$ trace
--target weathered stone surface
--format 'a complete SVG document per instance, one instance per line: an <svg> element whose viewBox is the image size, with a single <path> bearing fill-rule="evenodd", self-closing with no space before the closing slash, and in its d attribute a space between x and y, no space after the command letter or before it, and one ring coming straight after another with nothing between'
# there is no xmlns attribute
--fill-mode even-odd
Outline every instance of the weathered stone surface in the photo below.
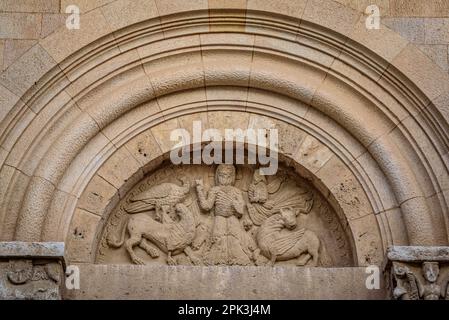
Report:
<svg viewBox="0 0 449 320"><path fill-rule="evenodd" d="M174 0L170 1L162 0L155 0L158 9L159 15L163 16L166 15L194 10L208 10L208 0L192 0L188 2L181 0Z"/></svg>
<svg viewBox="0 0 449 320"><path fill-rule="evenodd" d="M387 258L392 261L411 262L436 261L447 262L449 261L449 247L431 247L409 246L392 246L387 249Z"/></svg>
<svg viewBox="0 0 449 320"><path fill-rule="evenodd" d="M425 20L421 18L392 18L388 17L381 20L383 24L384 24L396 32L404 38L413 43L425 43L426 28L425 30L426 25Z"/></svg>
<svg viewBox="0 0 449 320"><path fill-rule="evenodd" d="M111 25L114 30L148 19L154 18L158 16L157 8L155 2L151 0L130 0L126 1L119 1L113 2L101 8L102 11L106 19Z"/></svg>
<svg viewBox="0 0 449 320"><path fill-rule="evenodd" d="M252 10L261 10L263 11L272 12L289 15L294 17L301 18L303 13L306 6L307 1L303 0L292 1L290 0L248 0L247 9Z"/></svg>
<svg viewBox="0 0 449 320"><path fill-rule="evenodd" d="M367 290L365 284L367 275L364 268L301 268L279 267L272 268L260 267L198 267L180 266L168 268L163 266L128 266L106 265L78 265L80 269L81 290L66 290L63 295L65 299L122 299L171 299L175 300L194 299L226 299L230 297L237 299L385 299L386 292L383 282L379 290ZM111 284L104 287L104 283Z"/></svg>
<svg viewBox="0 0 449 320"><path fill-rule="evenodd" d="M368 6L373 5L377 5L379 8L381 17L390 15L390 5L389 0L337 0L335 1L346 5L354 9L362 12L365 13Z"/></svg>
<svg viewBox="0 0 449 320"><path fill-rule="evenodd" d="M20 98L6 88L4 86L0 85L0 121L2 121L7 115L9 111L13 108L15 104L19 99Z"/></svg>
<svg viewBox="0 0 449 320"><path fill-rule="evenodd" d="M126 271L132 261L159 264L211 264L233 275L245 264L301 265L301 255L310 265L329 254L331 261L318 261L321 266L358 266L382 263L389 245L447 245L449 231L446 214L449 194L447 141L449 82L447 73L448 17L445 0L420 1L354 0L276 0L191 0L48 0L5 0L0 2L0 117L0 240L66 240L69 261L119 263ZM282 182L282 192L275 190L277 175L267 178L268 187L262 178L254 176L254 166L236 172L235 183L225 186L215 180L216 166L180 166L172 171L169 164L170 132L181 127L191 133L193 121L202 120L202 129L268 128L278 130L280 170L295 173ZM447 261L424 255L420 261L415 254L411 261L399 261L411 272L393 271L398 282L405 281L404 274L417 280L416 298L446 298ZM284 184L304 182L316 200L304 223L300 215L295 223L307 227L290 230L283 225L278 233L267 233L267 239L257 238L266 221L286 223L292 214L291 199L307 195ZM141 202L130 199L167 183L169 192L185 187L185 175L189 184L188 196L181 203L117 216L116 212L139 210ZM132 244L135 257L121 245L116 250L103 241L110 233L125 241L154 231L157 225L158 239L181 233L181 244L169 241L177 250L151 248L144 243ZM11 265L32 274L20 298L54 298L51 287L41 296L33 296L37 277L47 277L43 261L32 258ZM180 215L194 212L194 235L202 234L208 240L225 239L234 245L210 244L212 254L195 251L191 232L191 225L180 225ZM281 235L294 235L307 251L275 254L277 242L272 240ZM67 5L78 5L81 11L81 30L70 30L64 27ZM381 12L381 30L366 30L366 5L377 4ZM347 284L307 279L302 282L317 287L316 295L327 297L320 285L329 284L347 290ZM165 209L172 215L174 224L154 224ZM314 292L297 291L286 297L315 296ZM186 292L182 291L159 291L165 298ZM315 252L316 238L329 249ZM245 294L226 289L218 296ZM397 290L396 299L414 296ZM217 253L224 248L236 253L230 256ZM199 258L180 251L190 247ZM216 192L216 200L199 201ZM441 270L435 282L428 275ZM286 207L272 206L281 198ZM107 296L109 289L103 286L99 292ZM316 272L297 267L295 272ZM256 270L264 277L273 273ZM268 212L266 219L253 218ZM134 288L137 296L146 289ZM11 276L19 282L17 269ZM200 274L201 266L191 266Z"/></svg>
<svg viewBox="0 0 449 320"><path fill-rule="evenodd" d="M448 45L419 45L418 48L422 51L439 66L445 71L449 71L449 61L448 57L449 57Z"/></svg>
<svg viewBox="0 0 449 320"><path fill-rule="evenodd" d="M390 11L392 16L408 16L415 17L413 16L435 17L448 16L449 8L449 2L442 0L415 1L403 0L397 0L393 1L390 1Z"/></svg>
<svg viewBox="0 0 449 320"><path fill-rule="evenodd" d="M40 31L41 15L37 14L19 13L0 13L0 25L2 26L0 29L0 39L4 39L8 38L13 39L38 39L39 37Z"/></svg>
<svg viewBox="0 0 449 320"><path fill-rule="evenodd" d="M0 299L23 299L28 300L32 299L43 300L57 300L61 299L61 286L64 281L63 268L65 267L64 252L64 242L0 242Z"/></svg>
<svg viewBox="0 0 449 320"><path fill-rule="evenodd" d="M66 239L66 244L68 252L67 259L72 262L86 263L91 262L90 258L93 248L92 248L95 237L95 232L100 219L100 217L90 212L78 208L75 212L68 235L68 239Z"/></svg>
<svg viewBox="0 0 449 320"><path fill-rule="evenodd" d="M44 13L53 12L59 12L60 6L60 0L3 0L0 4L0 12L46 12Z"/></svg>
<svg viewBox="0 0 449 320"><path fill-rule="evenodd" d="M245 10L247 7L247 0L208 0L209 8L210 9L241 9Z"/></svg>
<svg viewBox="0 0 449 320"><path fill-rule="evenodd" d="M54 14L43 14L42 19L42 28L40 36L41 38L45 38L58 29L64 26L65 26L68 15L66 14L60 14L56 13Z"/></svg>
<svg viewBox="0 0 449 320"><path fill-rule="evenodd" d="M21 95L40 79L44 74L48 72L51 68L55 66L55 62L47 52L38 44L36 44L12 64L11 64L9 68L2 73L0 77L0 81L6 87L16 94Z"/></svg>
<svg viewBox="0 0 449 320"><path fill-rule="evenodd" d="M36 42L36 40L5 40L4 44L3 61L3 68L5 69L32 47Z"/></svg>
<svg viewBox="0 0 449 320"><path fill-rule="evenodd" d="M49 258L62 259L64 255L64 243L60 242L0 242L0 258Z"/></svg>
<svg viewBox="0 0 449 320"><path fill-rule="evenodd" d="M79 207L90 212L100 215L103 213L103 209L112 201L112 197L117 194L118 190L108 182L99 176L95 176L90 182L86 188L83 196L79 199L78 204Z"/></svg>
<svg viewBox="0 0 449 320"><path fill-rule="evenodd" d="M41 260L38 261L30 259L20 259L5 261L0 259L0 300L61 300L61 284L64 278L61 265L57 262Z"/></svg>
<svg viewBox="0 0 449 320"><path fill-rule="evenodd" d="M387 250L385 269L390 278L390 298L400 300L449 300L449 247L423 246L390 246Z"/></svg>
<svg viewBox="0 0 449 320"><path fill-rule="evenodd" d="M357 11L333 1L322 2L317 0L308 0L305 10L302 16L302 20L310 21L325 26L330 29L346 35L350 33L360 16L360 12Z"/></svg>
<svg viewBox="0 0 449 320"><path fill-rule="evenodd" d="M81 13L86 13L95 9L106 5L109 3L113 2L115 0L60 0L61 4L61 13L65 13L66 12L66 8L71 5L75 5L79 7Z"/></svg>
<svg viewBox="0 0 449 320"><path fill-rule="evenodd" d="M57 31L51 34L40 42L42 46L55 61L60 62L68 56L84 46L109 33L110 33L111 29L104 16L100 11L92 11L82 16L82 28L80 23L80 29L70 30L64 27L57 29Z"/></svg>

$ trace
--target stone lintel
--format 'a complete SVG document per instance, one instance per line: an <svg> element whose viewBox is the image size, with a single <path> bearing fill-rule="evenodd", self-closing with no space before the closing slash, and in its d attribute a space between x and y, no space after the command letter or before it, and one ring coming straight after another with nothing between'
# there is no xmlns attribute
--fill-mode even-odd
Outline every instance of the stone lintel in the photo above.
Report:
<svg viewBox="0 0 449 320"><path fill-rule="evenodd" d="M63 242L0 242L0 259L46 259L57 260L61 261L65 269L66 265L64 255L65 246Z"/></svg>
<svg viewBox="0 0 449 320"><path fill-rule="evenodd" d="M431 262L449 262L449 246L390 246L387 250L387 259L391 261L406 262L422 262L426 261Z"/></svg>

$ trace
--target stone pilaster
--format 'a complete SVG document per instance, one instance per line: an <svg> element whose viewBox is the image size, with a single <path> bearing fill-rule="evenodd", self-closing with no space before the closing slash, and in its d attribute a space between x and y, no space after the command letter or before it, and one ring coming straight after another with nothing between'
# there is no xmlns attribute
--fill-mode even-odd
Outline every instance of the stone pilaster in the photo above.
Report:
<svg viewBox="0 0 449 320"><path fill-rule="evenodd" d="M65 266L64 255L64 243L56 242L0 242L0 299L52 300L57 300L61 299L61 287L64 282L64 270Z"/></svg>
<svg viewBox="0 0 449 320"><path fill-rule="evenodd" d="M404 300L435 300L444 299L449 300L449 247L431 246L390 246L387 251L387 256L385 270L389 278L390 292L391 299Z"/></svg>

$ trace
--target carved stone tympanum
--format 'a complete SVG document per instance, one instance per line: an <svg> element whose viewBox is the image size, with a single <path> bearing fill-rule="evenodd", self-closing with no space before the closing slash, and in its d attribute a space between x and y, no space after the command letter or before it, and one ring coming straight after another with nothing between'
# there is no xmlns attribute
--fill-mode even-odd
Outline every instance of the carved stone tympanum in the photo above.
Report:
<svg viewBox="0 0 449 320"><path fill-rule="evenodd" d="M334 266L347 266L353 263L348 239L337 216L325 199L306 181L287 168L281 168L276 176L262 176L256 167L221 164L216 167L202 166L166 166L148 176L134 187L112 212L105 226L97 254L97 263L124 263L145 264L156 263L172 265L230 265L249 266L253 265Z"/></svg>

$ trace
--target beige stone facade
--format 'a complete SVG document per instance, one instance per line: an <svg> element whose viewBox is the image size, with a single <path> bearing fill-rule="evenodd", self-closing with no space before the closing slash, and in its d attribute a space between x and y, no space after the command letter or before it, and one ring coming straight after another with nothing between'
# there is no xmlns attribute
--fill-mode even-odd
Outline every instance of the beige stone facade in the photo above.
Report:
<svg viewBox="0 0 449 320"><path fill-rule="evenodd" d="M0 244L0 298L74 299L93 298L149 298L153 299L242 298L448 299L449 187L449 1L355 0L26 0L0 0ZM233 164L226 168L202 164L177 166L170 163L171 131L182 128L191 133L195 121L201 121L202 129L215 129L222 133L227 129L277 129L278 135L279 173L264 180L256 175L257 166ZM61 272L77 265L83 290L68 290ZM380 11L380 29L368 29L366 7L375 3ZM381 288L366 288L367 266L379 266ZM66 8L73 4L80 10L79 29L68 29ZM33 292L39 281L49 288L44 295ZM212 293L206 283L217 283L217 290Z"/></svg>

